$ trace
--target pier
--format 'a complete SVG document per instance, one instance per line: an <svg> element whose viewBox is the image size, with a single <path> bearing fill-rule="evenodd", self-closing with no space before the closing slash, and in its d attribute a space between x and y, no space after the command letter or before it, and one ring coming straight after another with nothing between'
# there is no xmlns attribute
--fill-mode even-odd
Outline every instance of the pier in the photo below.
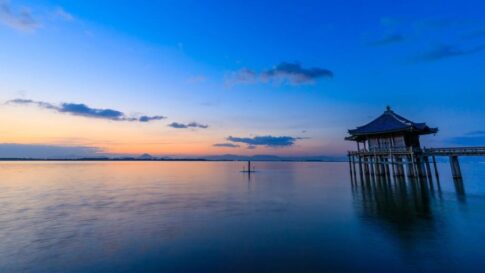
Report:
<svg viewBox="0 0 485 273"><path fill-rule="evenodd" d="M348 151L348 157L350 172L353 177L357 177L370 176L375 177L379 176L396 177L425 178L431 182L434 174L435 179L439 180L439 175L436 158L441 157L448 157L453 178L458 180L462 179L462 174L459 161L459 157L466 156L485 156L485 147L458 147L436 148L422 148L420 145L420 135L437 134L438 128L427 127L426 123L415 123L393 112L389 106L386 111L379 117L367 124L348 131L349 135L345 140L355 141L357 145L357 151Z"/></svg>
<svg viewBox="0 0 485 273"><path fill-rule="evenodd" d="M439 174L436 159L440 157L448 157L453 178L458 179L462 179L462 174L459 161L459 157L466 156L485 156L485 147L451 147L449 148L428 148L418 149L414 148L406 149L401 149L373 150L371 151L364 149L357 151L349 151L348 155L350 171L353 176L360 175L396 176L421 177L431 178L433 176L439 180Z"/></svg>

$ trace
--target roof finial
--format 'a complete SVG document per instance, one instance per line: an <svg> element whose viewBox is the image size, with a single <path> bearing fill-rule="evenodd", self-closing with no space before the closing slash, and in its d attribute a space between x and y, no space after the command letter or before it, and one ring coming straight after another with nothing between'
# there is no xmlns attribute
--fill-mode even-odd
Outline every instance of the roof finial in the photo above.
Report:
<svg viewBox="0 0 485 273"><path fill-rule="evenodd" d="M386 109L387 111L391 111L391 107L388 105L387 104Z"/></svg>

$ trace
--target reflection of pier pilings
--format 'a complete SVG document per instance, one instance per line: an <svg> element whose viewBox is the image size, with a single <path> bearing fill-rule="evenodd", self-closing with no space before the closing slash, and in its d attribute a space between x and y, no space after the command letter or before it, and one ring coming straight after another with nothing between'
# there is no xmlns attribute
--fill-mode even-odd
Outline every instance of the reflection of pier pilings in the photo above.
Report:
<svg viewBox="0 0 485 273"><path fill-rule="evenodd" d="M433 232L440 226L435 224L437 215L432 210L431 200L430 190L427 183L423 180L418 178L410 178L396 175L394 180L387 179L383 176L374 181L365 178L359 185L355 182L352 192L354 203L365 219L365 223L372 224L376 223L379 228L384 227L384 232L389 232L407 244L417 239L417 234L427 240L436 233ZM419 232L415 234L414 230L419 230L425 224L427 233Z"/></svg>

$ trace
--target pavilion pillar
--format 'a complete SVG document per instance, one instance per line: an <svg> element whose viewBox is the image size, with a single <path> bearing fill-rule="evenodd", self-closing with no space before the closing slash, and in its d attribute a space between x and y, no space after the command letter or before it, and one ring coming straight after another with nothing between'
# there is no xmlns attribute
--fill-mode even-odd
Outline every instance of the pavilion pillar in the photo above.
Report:
<svg viewBox="0 0 485 273"><path fill-rule="evenodd" d="M450 163L452 171L453 178L462 178L462 175L459 163L458 156L452 155L454 156L450 156Z"/></svg>

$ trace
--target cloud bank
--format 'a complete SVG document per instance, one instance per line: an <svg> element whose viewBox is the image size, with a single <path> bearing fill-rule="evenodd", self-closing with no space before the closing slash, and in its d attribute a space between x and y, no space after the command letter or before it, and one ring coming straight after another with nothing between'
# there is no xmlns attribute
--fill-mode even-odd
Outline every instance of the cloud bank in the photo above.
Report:
<svg viewBox="0 0 485 273"><path fill-rule="evenodd" d="M249 149L253 149L257 146L263 146L275 148L276 147L286 147L294 145L296 141L302 139L297 137L285 136L274 136L269 135L265 136L256 136L251 138L245 137L236 137L230 136L226 139L231 142L247 144Z"/></svg>
<svg viewBox="0 0 485 273"><path fill-rule="evenodd" d="M6 26L19 31L26 32L30 32L34 31L40 27L40 24L34 19L30 10L25 8L24 8L17 12L14 11L9 1L7 0L0 0L0 23Z"/></svg>
<svg viewBox="0 0 485 273"><path fill-rule="evenodd" d="M331 70L317 67L307 68L302 67L299 63L282 62L271 69L259 73L248 68L244 68L231 74L226 81L226 85L232 86L238 84L256 83L260 82L264 83L268 82L287 83L297 85L313 83L320 79L329 78L333 78L334 74Z"/></svg>
<svg viewBox="0 0 485 273"><path fill-rule="evenodd" d="M168 125L168 126L174 128L179 129L196 128L200 128L205 129L209 127L208 125L201 124L196 122L192 122L185 124L183 123L173 122Z"/></svg>
<svg viewBox="0 0 485 273"><path fill-rule="evenodd" d="M128 116L124 113L120 111L111 109L104 109L92 108L84 104L76 103L62 103L59 105L55 105L47 102L30 100L31 99L15 99L7 101L7 104L28 105L34 105L38 107L55 111L59 113L63 113L90 118L111 120L114 121L126 121L147 122L164 119L166 117L160 115L152 116L148 116L144 115L139 117Z"/></svg>
<svg viewBox="0 0 485 273"><path fill-rule="evenodd" d="M456 137L449 139L449 142L454 145L465 146L484 146L485 144L485 131L481 130L477 131L475 131L469 132L461 136Z"/></svg>
<svg viewBox="0 0 485 273"><path fill-rule="evenodd" d="M390 35L389 35L373 41L369 43L370 45L375 46L382 46L386 45L399 43L404 41L405 39L403 35L399 34L392 34Z"/></svg>
<svg viewBox="0 0 485 273"><path fill-rule="evenodd" d="M217 144L212 145L215 147L222 147L233 148L237 148L241 146L236 144L230 143L219 143Z"/></svg>
<svg viewBox="0 0 485 273"><path fill-rule="evenodd" d="M453 57L468 55L477 53L485 50L485 44L467 49L462 49L449 45L443 45L436 47L429 51L416 56L413 60L417 62L428 62L435 61L448 58Z"/></svg>

